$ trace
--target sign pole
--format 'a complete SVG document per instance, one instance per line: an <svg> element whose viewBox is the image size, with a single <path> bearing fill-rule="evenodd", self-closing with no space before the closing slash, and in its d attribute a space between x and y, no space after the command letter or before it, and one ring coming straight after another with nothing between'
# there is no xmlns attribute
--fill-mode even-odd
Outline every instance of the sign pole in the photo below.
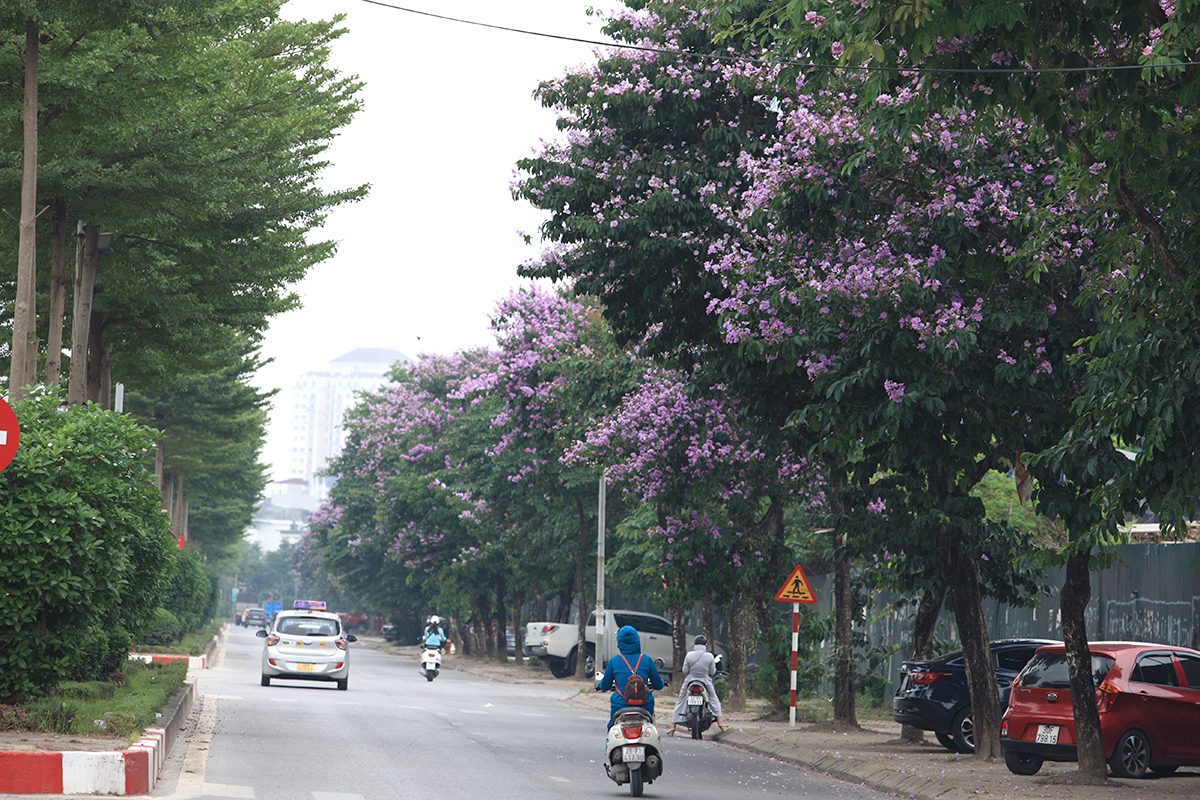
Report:
<svg viewBox="0 0 1200 800"><path fill-rule="evenodd" d="M796 702L797 680L798 652L799 606L799 602L792 602L792 615L793 619L792 630L791 672L790 681L790 704L789 719L790 727L794 728L796 723Z"/></svg>

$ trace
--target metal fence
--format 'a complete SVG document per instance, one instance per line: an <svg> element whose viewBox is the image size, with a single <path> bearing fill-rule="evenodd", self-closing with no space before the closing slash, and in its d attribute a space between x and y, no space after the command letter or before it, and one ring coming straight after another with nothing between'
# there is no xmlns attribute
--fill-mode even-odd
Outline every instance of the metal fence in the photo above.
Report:
<svg viewBox="0 0 1200 800"><path fill-rule="evenodd" d="M1180 645L1200 649L1200 567L1187 569L1188 560L1200 560L1200 543L1186 543L1129 545L1116 550L1116 561L1106 570L1091 573L1092 596L1085 615L1089 640L1130 640ZM1064 569L1049 570L1046 581L1053 589L1049 596L1041 596L1038 608L1016 608L985 599L989 639L1022 638L1062 639L1061 614L1058 592L1064 581ZM858 629L875 645L896 651L879 669L885 681L884 697L894 694L900 663L906 656L915 608L910 605L896 614L889 610L898 597L888 592L874 592L867 623ZM832 575L808 575L817 596L816 614L832 615ZM934 636L957 648L958 634L952 613L942 610ZM832 641L822 642L822 658L831 658Z"/></svg>

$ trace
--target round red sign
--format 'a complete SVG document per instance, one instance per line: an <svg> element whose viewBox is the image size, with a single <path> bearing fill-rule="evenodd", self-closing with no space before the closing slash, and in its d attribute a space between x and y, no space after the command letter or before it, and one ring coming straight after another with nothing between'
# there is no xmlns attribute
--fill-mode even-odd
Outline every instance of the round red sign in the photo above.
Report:
<svg viewBox="0 0 1200 800"><path fill-rule="evenodd" d="M20 431L17 418L12 409L4 399L0 397L0 471L6 468L14 458L20 442Z"/></svg>

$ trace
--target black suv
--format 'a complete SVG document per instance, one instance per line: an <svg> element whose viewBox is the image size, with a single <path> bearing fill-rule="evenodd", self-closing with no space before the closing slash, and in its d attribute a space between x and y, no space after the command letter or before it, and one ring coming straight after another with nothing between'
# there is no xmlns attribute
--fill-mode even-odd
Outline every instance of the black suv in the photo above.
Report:
<svg viewBox="0 0 1200 800"><path fill-rule="evenodd" d="M974 735L972 711L963 652L959 650L928 661L902 662L900 670L900 684L893 700L893 719L897 722L933 732L943 746L954 752L974 753ZM1012 639L993 641L990 645L1002 706L1006 706L1012 682L1040 646L1061 642L1039 639Z"/></svg>
<svg viewBox="0 0 1200 800"><path fill-rule="evenodd" d="M244 610L236 621L238 625L249 627L253 626L263 628L267 628L268 622L265 611L263 608L252 608Z"/></svg>

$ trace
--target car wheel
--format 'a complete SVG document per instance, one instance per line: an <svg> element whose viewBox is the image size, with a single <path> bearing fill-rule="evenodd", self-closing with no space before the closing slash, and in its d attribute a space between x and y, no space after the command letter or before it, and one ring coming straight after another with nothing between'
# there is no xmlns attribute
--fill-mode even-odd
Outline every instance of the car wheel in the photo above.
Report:
<svg viewBox="0 0 1200 800"><path fill-rule="evenodd" d="M554 659L548 661L549 670L555 678L566 678L574 673L573 666L574 668L573 660L567 661L560 659Z"/></svg>
<svg viewBox="0 0 1200 800"><path fill-rule="evenodd" d="M971 707L967 707L960 711L954 718L950 735L958 751L962 753L970 754L975 752L973 719Z"/></svg>
<svg viewBox="0 0 1200 800"><path fill-rule="evenodd" d="M1175 773L1179 765L1170 764L1170 765L1162 764L1164 765L1150 765L1149 769L1158 776L1168 776Z"/></svg>
<svg viewBox="0 0 1200 800"><path fill-rule="evenodd" d="M1043 764L1043 758L1039 754L1018 752L1005 749L1004 754L1006 766L1012 773L1024 776L1034 775L1038 772Z"/></svg>
<svg viewBox="0 0 1200 800"><path fill-rule="evenodd" d="M1151 757L1151 748L1147 736L1142 731L1134 729L1126 732L1119 739L1109 762L1110 768L1115 776L1125 778L1140 778L1144 776L1148 768Z"/></svg>
<svg viewBox="0 0 1200 800"><path fill-rule="evenodd" d="M935 732L935 736L938 742L944 747L950 751L955 753L959 752L958 748L953 739L949 734L941 732Z"/></svg>
<svg viewBox="0 0 1200 800"><path fill-rule="evenodd" d="M270 686L270 682L271 678L264 674L261 677L261 685L265 687Z"/></svg>
<svg viewBox="0 0 1200 800"><path fill-rule="evenodd" d="M347 679L337 680L337 689L343 691L348 690L348 677Z"/></svg>
<svg viewBox="0 0 1200 800"><path fill-rule="evenodd" d="M595 653L594 646L589 644L587 646L585 662L585 671L588 678L594 676L596 670L595 665Z"/></svg>

